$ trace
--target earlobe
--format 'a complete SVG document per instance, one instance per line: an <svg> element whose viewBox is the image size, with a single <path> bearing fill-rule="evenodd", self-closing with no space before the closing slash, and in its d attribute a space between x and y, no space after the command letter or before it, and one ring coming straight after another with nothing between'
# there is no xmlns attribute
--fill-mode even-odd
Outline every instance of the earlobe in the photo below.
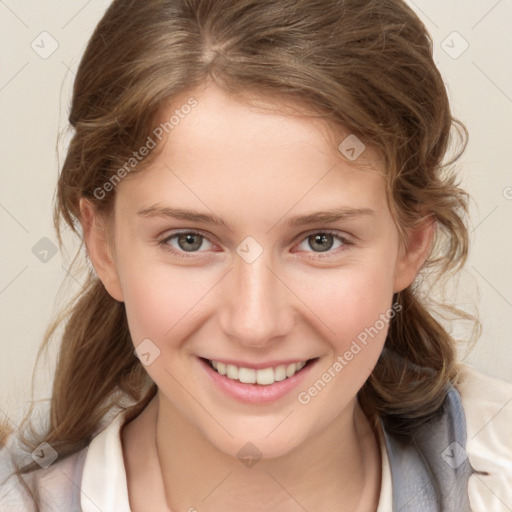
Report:
<svg viewBox="0 0 512 512"><path fill-rule="evenodd" d="M407 231L407 247L401 244L400 252L395 271L394 294L403 290L412 284L429 255L431 250L435 232L436 225L436 221L430 218L419 227Z"/></svg>
<svg viewBox="0 0 512 512"><path fill-rule="evenodd" d="M99 278L102 282L109 294L116 300L120 302L124 300L117 269L116 263L112 255L112 250L108 238L104 219L99 215L92 204L85 198L80 198L80 220L87 252L91 262Z"/></svg>

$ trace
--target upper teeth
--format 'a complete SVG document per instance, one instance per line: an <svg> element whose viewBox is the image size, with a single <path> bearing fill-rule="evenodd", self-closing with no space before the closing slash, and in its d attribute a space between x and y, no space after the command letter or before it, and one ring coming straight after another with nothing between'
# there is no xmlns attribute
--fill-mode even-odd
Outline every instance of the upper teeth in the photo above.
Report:
<svg viewBox="0 0 512 512"><path fill-rule="evenodd" d="M304 367L307 361L304 361L287 365L283 364L273 368L271 367L257 370L224 363L216 361L210 361L213 367L220 375L224 375L228 378L234 380L238 380L243 383L257 383L261 385L270 385L277 381L281 381L292 376L298 371Z"/></svg>

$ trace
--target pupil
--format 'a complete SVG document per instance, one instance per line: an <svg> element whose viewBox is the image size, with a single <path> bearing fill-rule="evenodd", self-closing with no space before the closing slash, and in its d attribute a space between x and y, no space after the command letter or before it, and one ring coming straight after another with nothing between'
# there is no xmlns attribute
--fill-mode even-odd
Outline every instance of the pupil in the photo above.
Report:
<svg viewBox="0 0 512 512"><path fill-rule="evenodd" d="M184 234L180 235L178 241L180 248L186 251L193 251L198 249L201 245L201 239L200 235L192 234Z"/></svg>
<svg viewBox="0 0 512 512"><path fill-rule="evenodd" d="M314 245L319 244L316 248L321 252L324 252L328 250L332 247L333 235L327 234L318 234L311 236L314 240L312 245L310 242L310 246L315 249Z"/></svg>

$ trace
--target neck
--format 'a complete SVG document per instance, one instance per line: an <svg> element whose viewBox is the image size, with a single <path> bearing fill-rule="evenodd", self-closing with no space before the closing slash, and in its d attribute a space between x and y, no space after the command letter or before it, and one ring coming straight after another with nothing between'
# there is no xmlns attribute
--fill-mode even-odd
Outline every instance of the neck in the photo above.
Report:
<svg viewBox="0 0 512 512"><path fill-rule="evenodd" d="M302 509L306 510L343 511L376 511L380 486L380 456L374 433L356 400L325 428L285 455L269 459L263 458L253 464L245 464L237 458L222 452L197 430L162 396L158 395L155 399L155 447L168 506L171 511L182 510L235 511L242 507L248 512L265 510L294 511Z"/></svg>

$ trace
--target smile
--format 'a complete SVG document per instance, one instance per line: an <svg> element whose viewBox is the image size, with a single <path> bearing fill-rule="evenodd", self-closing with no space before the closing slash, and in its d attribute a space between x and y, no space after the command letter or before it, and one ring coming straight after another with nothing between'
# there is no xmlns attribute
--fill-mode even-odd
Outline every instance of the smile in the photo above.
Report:
<svg viewBox="0 0 512 512"><path fill-rule="evenodd" d="M211 367L219 374L233 380L248 384L271 385L277 382L285 380L293 376L314 359L292 363L287 365L283 364L277 366L260 369L241 367L231 364L227 364L217 361L207 360Z"/></svg>

